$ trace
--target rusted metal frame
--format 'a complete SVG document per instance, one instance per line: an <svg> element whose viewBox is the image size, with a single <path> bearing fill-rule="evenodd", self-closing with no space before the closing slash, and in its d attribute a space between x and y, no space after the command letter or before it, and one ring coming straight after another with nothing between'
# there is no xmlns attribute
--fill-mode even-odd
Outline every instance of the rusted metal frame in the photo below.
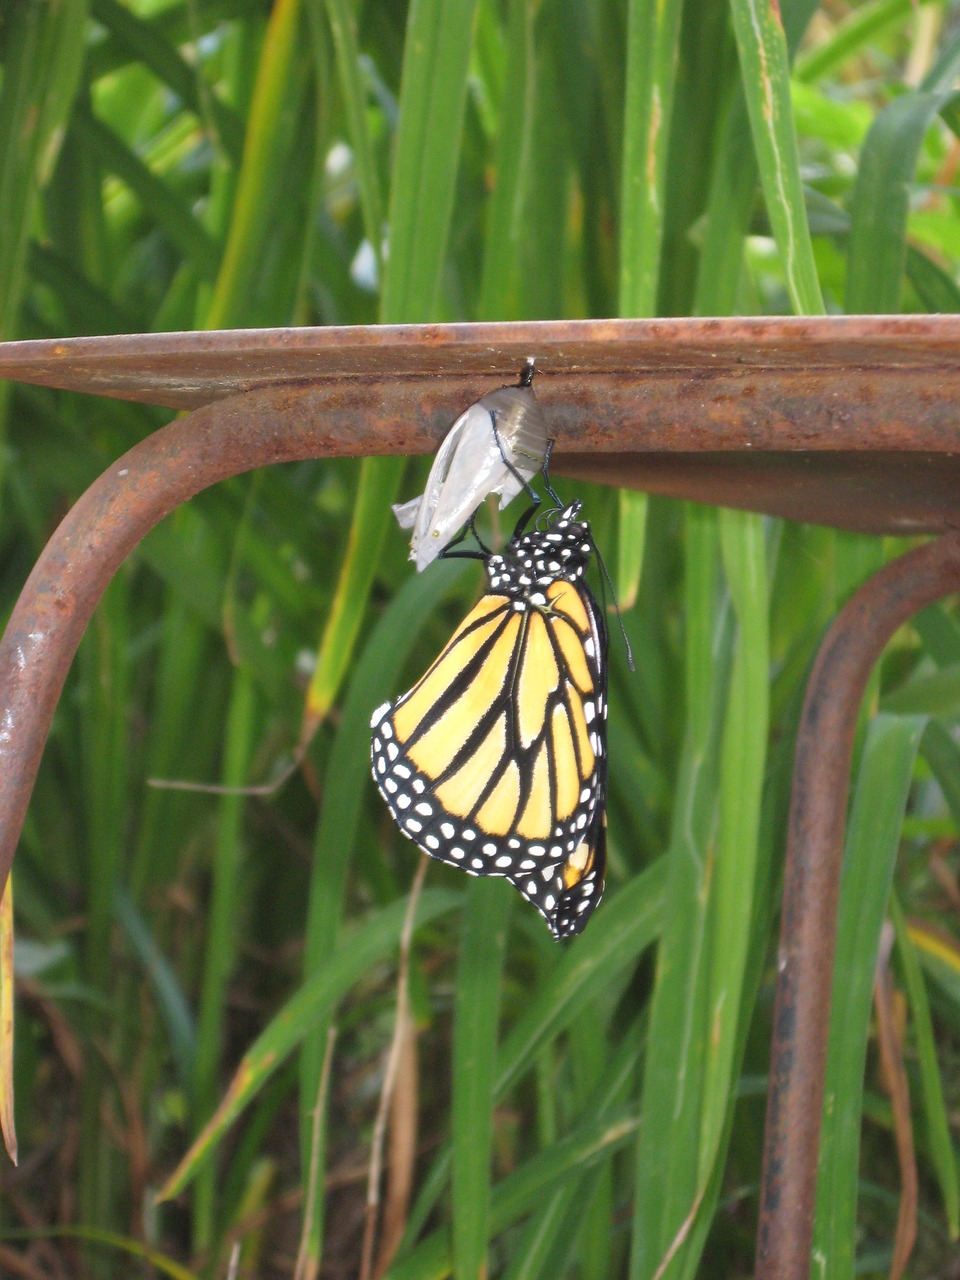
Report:
<svg viewBox="0 0 960 1280"><path fill-rule="evenodd" d="M342 413L337 399L312 387L272 387L210 404L152 434L116 461L87 489L54 532L22 590L0 642L0 891L6 882L56 705L78 644L100 598L123 560L159 521L179 505L216 482L264 465L323 456L347 456L365 453L364 442L349 430L358 398L362 403L370 392L357 383L343 392L351 403Z"/></svg>
<svg viewBox="0 0 960 1280"><path fill-rule="evenodd" d="M527 355L537 357L537 396L560 443L556 471L701 502L737 506L794 519L877 533L945 533L952 528L960 466L956 408L960 395L960 316L687 318L311 328L122 335L0 343L0 377L187 409L271 386L312 386L318 403L337 403L342 431L350 431L363 454L430 452L462 408L497 386L514 382Z"/></svg>
<svg viewBox="0 0 960 1280"><path fill-rule="evenodd" d="M960 534L951 534L910 552L876 572L839 612L822 645L810 678L798 734L790 810L764 1156L756 1274L757 1280L808 1280L809 1274L833 972L838 897L852 750L858 714L869 675L893 633L916 612L960 588Z"/></svg>
<svg viewBox="0 0 960 1280"><path fill-rule="evenodd" d="M361 377L303 385L272 385L209 404L150 437L113 464L80 499L51 539L24 588L0 645L0 885L5 884L56 703L78 643L100 597L123 559L164 515L214 482L259 466L320 456L412 451L433 446L451 405L476 398L476 374L433 380L414 376L391 388ZM882 569L847 605L828 634L811 679L799 740L790 828L758 1261L757 1280L807 1280L831 979L838 879L854 725L868 674L891 633L916 610L960 586L960 537L951 535ZM566 448L618 452L613 422L584 424L580 394L570 387L558 423ZM638 412L620 379L618 413Z"/></svg>

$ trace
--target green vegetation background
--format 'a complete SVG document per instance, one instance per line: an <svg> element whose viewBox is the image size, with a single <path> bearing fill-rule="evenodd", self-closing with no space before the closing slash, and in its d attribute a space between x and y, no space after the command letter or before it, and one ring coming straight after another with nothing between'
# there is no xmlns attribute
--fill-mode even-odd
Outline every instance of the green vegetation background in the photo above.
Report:
<svg viewBox="0 0 960 1280"><path fill-rule="evenodd" d="M671 0L242 0L0 0L0 338L277 325L607 316L960 310L956 84L960 21L951 3ZM59 708L15 866L19 996L16 1082L22 1168L0 1173L0 1272L34 1276L223 1275L238 1243L240 1276L358 1273L370 1152L396 1018L403 924L418 858L386 817L368 778L368 713L426 666L478 590L478 573L445 565L415 579L387 504L419 491L426 463L377 459L280 467L216 487L165 521L120 570L83 643ZM619 585L637 673L612 644L608 891L585 936L561 949L510 889L430 866L406 965L384 1189L390 1230L402 1235L390 1277L739 1277L752 1270L779 886L792 742L805 673L825 624L858 583L903 544L591 489L588 510ZM829 1276L887 1274L902 1176L871 1025L871 986L882 923L892 917L920 1183L917 1275L942 1272L959 1230L955 1118L960 1093L955 821L960 811L960 627L950 609L935 608L900 638L870 689L855 767L816 1237ZM56 520L106 464L165 420L149 407L0 386L0 589L6 614ZM152 789L147 778L241 786L270 782L291 762L306 710L326 716L304 764L274 796ZM416 1152L410 1209L402 1197L403 1150ZM190 1148L168 1201L155 1195Z"/></svg>

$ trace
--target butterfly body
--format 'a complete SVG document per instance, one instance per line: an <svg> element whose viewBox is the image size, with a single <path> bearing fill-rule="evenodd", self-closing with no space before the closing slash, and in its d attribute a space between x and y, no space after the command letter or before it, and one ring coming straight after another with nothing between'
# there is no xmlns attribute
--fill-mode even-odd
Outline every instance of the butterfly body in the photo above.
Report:
<svg viewBox="0 0 960 1280"><path fill-rule="evenodd" d="M402 696L373 713L372 763L375 781L402 831L429 855L474 875L505 876L539 910L556 938L571 937L582 929L601 896L605 866L606 716L607 634L601 609L583 578L594 548L588 524L580 518L580 502L554 512L543 529L517 534L500 554L483 553L489 587L421 680Z"/></svg>

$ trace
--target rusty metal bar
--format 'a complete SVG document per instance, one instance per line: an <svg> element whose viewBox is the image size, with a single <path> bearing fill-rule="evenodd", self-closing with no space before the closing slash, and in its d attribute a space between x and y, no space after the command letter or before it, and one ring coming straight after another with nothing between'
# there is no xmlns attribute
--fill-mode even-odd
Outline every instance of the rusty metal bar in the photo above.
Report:
<svg viewBox="0 0 960 1280"><path fill-rule="evenodd" d="M811 674L798 734L789 824L761 1198L756 1280L808 1280L809 1273L832 983L838 895L853 741L858 713L869 674L893 633L917 611L960 588L960 535L954 534L923 546L884 566L857 591L830 626Z"/></svg>
<svg viewBox="0 0 960 1280"><path fill-rule="evenodd" d="M191 410L250 390L314 388L318 412L335 405L341 433L362 454L430 452L462 408L496 386L514 381L526 355L537 356L537 393L558 442L557 471L678 497L870 532L937 533L951 529L960 470L960 316L604 320L143 334L0 343L0 377Z"/></svg>
<svg viewBox="0 0 960 1280"><path fill-rule="evenodd" d="M948 315L763 317L569 320L504 323L337 327L119 335L0 343L0 377L181 408L196 408L213 400L279 382L355 379L392 384L411 376L427 380L513 378L527 356L536 355L539 380L570 379L573 391L602 409L608 386L625 374L639 382L633 422L656 423L658 440L642 439L642 447L703 446L699 433L738 426L785 430L784 447L845 447L829 443L834 432L854 441L852 448L876 448L877 440L854 436L867 420L895 430L923 428L942 411L944 427L956 431L956 380L960 364L960 317ZM735 434L719 447L739 448Z"/></svg>
<svg viewBox="0 0 960 1280"><path fill-rule="evenodd" d="M217 481L263 465L327 455L345 456L362 452L365 443L349 430L357 400L369 395L363 386L352 385L346 393L350 407L344 408L337 396L311 387L272 387L208 405L152 434L112 464L79 499L51 537L26 583L0 642L0 890L6 882L53 715L71 661L94 609L120 564L151 528L177 506Z"/></svg>
<svg viewBox="0 0 960 1280"><path fill-rule="evenodd" d="M554 470L580 479L633 488L669 497L760 512L793 520L876 534L944 533L957 526L957 496L960 491L960 453L876 449L869 451L762 451L720 452L707 449L689 452L562 453Z"/></svg>

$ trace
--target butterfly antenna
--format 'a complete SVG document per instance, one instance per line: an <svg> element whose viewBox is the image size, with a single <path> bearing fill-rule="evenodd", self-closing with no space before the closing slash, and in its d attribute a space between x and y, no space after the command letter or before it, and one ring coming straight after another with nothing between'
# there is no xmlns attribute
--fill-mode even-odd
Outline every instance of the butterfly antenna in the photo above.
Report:
<svg viewBox="0 0 960 1280"><path fill-rule="evenodd" d="M593 547L602 571L601 588L602 606L606 609L605 591L603 587L604 580L609 588L626 650L629 670L633 673L636 669L630 643L623 623L622 616L613 581L600 551L595 542Z"/></svg>

